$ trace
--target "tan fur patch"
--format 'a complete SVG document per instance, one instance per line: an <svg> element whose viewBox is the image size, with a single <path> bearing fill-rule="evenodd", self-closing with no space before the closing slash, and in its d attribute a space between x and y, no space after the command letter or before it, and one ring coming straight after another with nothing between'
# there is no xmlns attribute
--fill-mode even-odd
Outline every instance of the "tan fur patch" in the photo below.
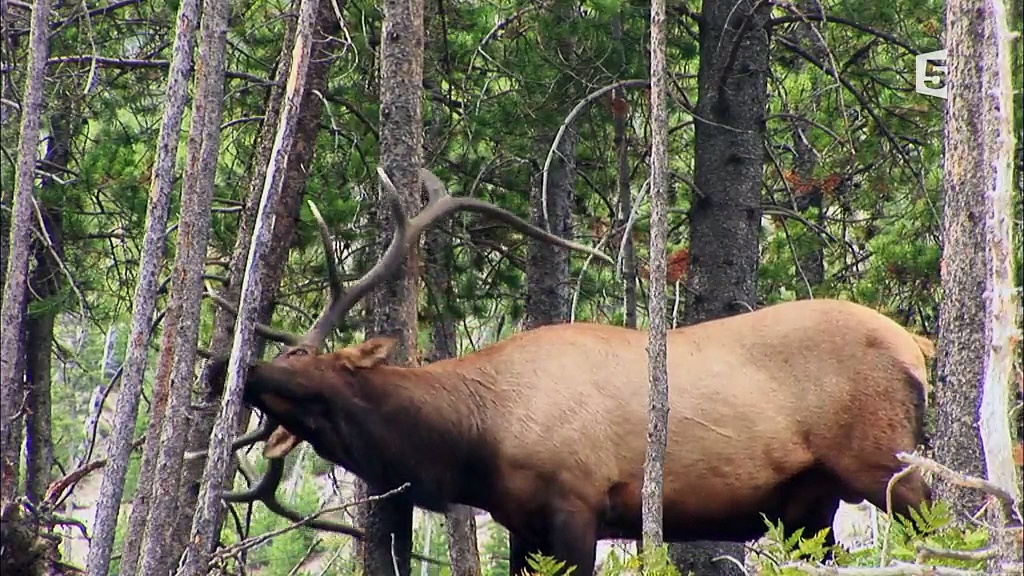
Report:
<svg viewBox="0 0 1024 576"><path fill-rule="evenodd" d="M297 445L301 443L300 439L289 432L282 427L278 426L271 434L265 443L263 454L264 458L283 458L289 454Z"/></svg>
<svg viewBox="0 0 1024 576"><path fill-rule="evenodd" d="M331 358L336 361L352 368L363 369L375 368L385 363L388 356L397 343L397 339L386 337L375 337L356 345L336 350L330 354Z"/></svg>

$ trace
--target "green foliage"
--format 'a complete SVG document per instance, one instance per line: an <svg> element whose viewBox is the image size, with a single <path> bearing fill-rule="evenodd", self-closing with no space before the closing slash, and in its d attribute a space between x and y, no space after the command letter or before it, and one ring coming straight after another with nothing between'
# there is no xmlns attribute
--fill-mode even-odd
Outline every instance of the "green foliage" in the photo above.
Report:
<svg viewBox="0 0 1024 576"><path fill-rule="evenodd" d="M929 507L924 507L920 513L911 510L911 519L897 516L889 522L888 529L881 538L888 541L887 548L888 558L908 562L913 562L918 553L917 546L922 545L935 549L970 551L982 549L988 544L990 536L983 525L963 525L955 523L953 514L948 503L940 501ZM852 553L843 552L838 559L845 565L856 566L877 565L881 558L882 543L877 546ZM935 559L932 564L972 570L985 570L984 561L972 561L949 559Z"/></svg>
<svg viewBox="0 0 1024 576"><path fill-rule="evenodd" d="M616 576L626 574L636 574L641 573L651 576L682 576L671 560L667 544L643 550L640 554L627 554L620 557L614 550L610 552L604 565L604 572L609 576Z"/></svg>
<svg viewBox="0 0 1024 576"><path fill-rule="evenodd" d="M773 576L796 576L805 572L786 564L797 562L821 563L829 552L834 554L834 564L838 566L878 566L892 561L915 562L920 545L935 549L970 551L984 548L990 538L984 527L975 525L966 526L953 523L953 517L948 503L940 501L929 507L924 507L921 512L911 511L911 517L879 518L887 527L881 530L880 539L871 546L850 552L841 546L825 546L826 529L808 537L804 537L802 527L788 534L781 522L773 523L765 519L768 530L763 544L756 547L753 563L758 573ZM983 570L985 562L947 559L928 560L931 564L972 570Z"/></svg>

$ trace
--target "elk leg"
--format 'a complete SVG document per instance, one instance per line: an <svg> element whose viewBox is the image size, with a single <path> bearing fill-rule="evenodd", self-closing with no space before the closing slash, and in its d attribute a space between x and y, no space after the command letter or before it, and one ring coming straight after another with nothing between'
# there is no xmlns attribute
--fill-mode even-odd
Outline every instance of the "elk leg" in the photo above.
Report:
<svg viewBox="0 0 1024 576"><path fill-rule="evenodd" d="M834 518L839 506L840 497L824 497L812 503L802 521L792 525L791 530L804 526L802 537L811 538L824 528L829 529L824 539L823 547L827 548L823 560L829 563L835 556L831 549L836 543L833 525Z"/></svg>
<svg viewBox="0 0 1024 576"><path fill-rule="evenodd" d="M547 552L536 546L534 542L517 535L510 531L509 536L510 559L509 564L509 572L510 576L520 576L523 574L528 574L530 569L527 560L530 555L536 553L546 554Z"/></svg>
<svg viewBox="0 0 1024 576"><path fill-rule="evenodd" d="M565 569L576 568L570 573L574 576L589 576L593 575L596 559L596 523L592 515L580 509L556 509L551 518L548 540L551 554L558 560L565 561Z"/></svg>

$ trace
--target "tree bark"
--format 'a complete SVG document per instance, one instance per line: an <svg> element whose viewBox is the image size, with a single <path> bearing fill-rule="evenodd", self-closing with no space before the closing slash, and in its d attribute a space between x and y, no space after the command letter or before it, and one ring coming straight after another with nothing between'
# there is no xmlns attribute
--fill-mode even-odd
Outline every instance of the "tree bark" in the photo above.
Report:
<svg viewBox="0 0 1024 576"><path fill-rule="evenodd" d="M273 231L261 267L261 290L257 304L257 322L268 324L272 317L289 253L297 229L302 198L316 146L323 111L322 100L316 93L325 91L329 72L340 43L334 38L340 27L332 0L320 0L317 14L310 61L288 161L282 168L285 173L274 207ZM291 63L287 47L293 43L295 28L290 26L285 35L282 52L275 75L280 88L272 88L265 106L266 118L257 141L249 185L229 266L229 280L221 294L228 302L238 303L257 214L276 133L276 128ZM186 464L181 492L176 536L173 545L179 553L185 549L198 500L197 486L204 469L204 460L193 460ZM213 397L206 387L207 378L201 378L197 401L193 408L193 424L190 429L189 451L207 451L221 399ZM210 349L213 354L228 354L235 334L235 315L217 307ZM251 350L251 358L262 357L266 341L257 335ZM239 419L239 432L247 426L250 410L243 406ZM230 487L235 466L230 464L224 485ZM218 526L224 521L221 513L216 522ZM339 2L339 10L344 9L344 2Z"/></svg>
<svg viewBox="0 0 1024 576"><path fill-rule="evenodd" d="M617 89L612 92L614 141L616 148L617 184L618 207L615 228L622 235L619 244L611 248L621 252L618 257L622 275L623 291L624 323L626 327L637 328L637 277L635 251L630 226L630 216L633 210L629 160L629 140L627 132L627 123L629 107L625 99L625 90ZM622 33L622 18L621 11L612 18L612 38L620 59L619 66L626 66Z"/></svg>
<svg viewBox="0 0 1024 576"><path fill-rule="evenodd" d="M402 195L402 203L407 214L416 214L421 207L419 168L422 162L422 90L424 42L423 1L385 0L381 55L380 164ZM360 505L358 512L366 536L359 548L363 573L409 576L412 545L412 504L403 494ZM390 360L393 364L410 365L415 363L417 344L417 288L419 269L416 246L411 248L410 255L392 281L387 282L371 295L372 326L368 333L395 337L399 340ZM382 256L395 229L390 213L380 202L377 217L382 232L376 253ZM388 487L365 486L363 482L357 482L357 493L377 494Z"/></svg>
<svg viewBox="0 0 1024 576"><path fill-rule="evenodd" d="M155 483L141 551L140 570L143 574L164 574L177 565L178 559L169 557L171 536L174 531L183 457L189 427L188 416L195 363L202 292L202 280L210 229L210 212L219 147L222 104L224 95L226 31L230 6L228 0L205 0L202 9L199 46L196 90L188 143L188 152L182 184L182 199L176 253L171 286L172 306L178 309L178 325L173 344L174 353L166 411L160 438L160 450L155 472Z"/></svg>
<svg viewBox="0 0 1024 576"><path fill-rule="evenodd" d="M451 224L439 226L425 232L425 246L424 279L428 292L428 311L427 318L431 325L431 351L427 358L428 363L455 357L457 353L457 337L455 319L451 305L455 298L450 271L454 264L451 237ZM445 516L445 529L449 541L448 548L452 576L482 576L481 567L477 544L476 524L472 508L456 504Z"/></svg>
<svg viewBox="0 0 1024 576"><path fill-rule="evenodd" d="M108 463L105 468L97 504L87 564L88 576L105 576L108 571L138 412L158 286L158 274L164 259L167 224L180 131L185 107L198 13L198 0L184 0L179 7L171 62L168 73L165 110L161 123L152 175L138 281L134 294L132 320L112 433L107 444ZM120 574L131 574L135 572L148 504L166 399L167 378L158 373L155 378L150 420L139 479L138 492L132 511L122 553ZM161 366L169 366L172 350L170 346L178 321L177 314L169 311L165 318L164 340L161 352Z"/></svg>
<svg viewBox="0 0 1024 576"><path fill-rule="evenodd" d="M651 191L649 288L648 375L649 379L647 443L642 494L643 549L648 554L663 543L663 471L667 437L669 397L666 357L666 237L667 232L666 199L668 170L667 165L667 137L668 125L666 101L665 24L665 0L654 0L651 5L650 90L652 147L651 156Z"/></svg>
<svg viewBox="0 0 1024 576"><path fill-rule="evenodd" d="M1013 110L1011 88L1010 45L1006 8L1000 0L981 3L952 0L946 6L949 99L946 108L941 276L943 292L939 314L938 375L935 388L937 413L935 455L940 462L962 473L982 475L1020 500L1020 486L1012 456L1009 403L1013 388L1013 356L1017 338L1018 299L1014 295L1012 268ZM950 503L960 516L973 514L983 503L983 496L937 478L936 494ZM1022 545L1005 534L996 536L996 548L1000 554L989 566L991 573L1008 573L1011 566L1019 571ZM1008 510L999 510L999 523L1006 522Z"/></svg>
<svg viewBox="0 0 1024 576"><path fill-rule="evenodd" d="M704 0L702 10L697 113L695 117L695 192L690 211L690 265L683 323L693 324L754 309L757 297L758 239L760 223L760 191L763 169L764 123L767 100L767 73L769 61L768 31L763 27L770 10L769 4L750 0L735 2ZM743 560L743 545L706 542L672 545L672 555L679 568L710 576L741 573L737 566L727 561L711 562L712 558L725 554Z"/></svg>
<svg viewBox="0 0 1024 576"><path fill-rule="evenodd" d="M527 248L527 287L524 324L527 329L568 321L570 313L569 249L536 242L529 242ZM547 221L544 215L542 187L539 176L536 183L530 189L531 223L561 237L571 239L573 235L572 214L575 181L576 131L570 126L565 131L558 145L554 160L548 175L547 204ZM551 137L542 137L537 139L541 148L546 150L550 145Z"/></svg>
<svg viewBox="0 0 1024 576"><path fill-rule="evenodd" d="M38 152L45 74L45 63L49 52L48 31L50 1L37 1L32 4L28 61L25 90L22 102L18 157L16 169L16 186L13 201L2 304L0 311L0 326L13 327L23 326L28 284L28 268L31 251L34 173ZM21 330L8 329L0 331L0 512L14 500L18 488L20 451L23 437L24 415L24 370L19 359L23 352L23 335Z"/></svg>
<svg viewBox="0 0 1024 576"><path fill-rule="evenodd" d="M52 356L55 320L60 307L57 302L46 302L59 294L62 276L58 260L63 257L63 220L61 211L54 208L51 201L42 199L39 203L40 217L44 227L35 241L34 257L35 265L30 275L29 282L34 301L43 304L42 308L27 316L26 378L28 415L26 421L26 494L34 503L41 500L51 480L51 470L54 463L51 414ZM50 117L51 136L48 140L46 160L51 166L66 167L70 156L71 128L67 114L53 113ZM54 186L53 179L44 178L41 183L41 191Z"/></svg>
<svg viewBox="0 0 1024 576"><path fill-rule="evenodd" d="M182 568L176 573L185 576L196 576L207 573L210 556L217 542L222 508L221 488L225 481L231 452L231 444L237 430L247 369L256 335L254 329L260 309L263 255L271 243L273 217L290 153L295 137L296 127L306 86L319 0L301 0L288 81L279 126L264 185L247 259L246 270L242 283L234 341L229 358L225 388L220 411L214 426L207 463L203 475L198 499L200 504L196 511Z"/></svg>

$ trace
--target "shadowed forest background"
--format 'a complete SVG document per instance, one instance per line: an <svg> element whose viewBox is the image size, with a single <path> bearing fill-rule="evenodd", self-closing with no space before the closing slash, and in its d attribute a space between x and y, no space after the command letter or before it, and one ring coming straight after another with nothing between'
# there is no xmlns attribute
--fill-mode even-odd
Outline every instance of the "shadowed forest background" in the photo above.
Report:
<svg viewBox="0 0 1024 576"><path fill-rule="evenodd" d="M328 297L328 272L311 201L330 225L344 281L356 279L373 265L390 239L389 217L378 195L378 165L409 191L419 164L435 173L453 196L482 197L560 236L605 252L615 265L529 239L483 217L459 215L423 234L418 266L359 305L327 342L327 350L353 345L374 334L402 334L398 363L425 363L460 355L546 323L588 321L644 328L649 326L650 4L633 0L435 0L396 20L396 36L422 34L422 54L392 54L382 49L382 20L398 1L321 0L310 9L313 41L303 89L292 102L286 94L301 0L101 0L51 3L39 115L39 143L27 232L30 240L23 324L0 326L19 335L18 392L2 411L17 430L4 438L4 491L35 505L38 555L99 575L147 573L142 566L176 566L188 543L205 462L185 455L207 449L220 405L202 378L205 354L228 354L235 320L212 296L237 303L283 105L293 105L294 128L263 254L261 281L255 303L256 321L299 333L309 326ZM863 303L935 342L941 304L944 100L914 92L915 55L943 48L945 3L935 0L758 1L672 0L667 3L668 138L666 320L670 329L796 299L830 297ZM292 525L259 503L213 513L221 545L213 563L226 574L350 574L373 564L351 536ZM850 566L878 565L879 556L913 561L915 537L937 547L975 550L988 542L988 532L964 521L984 504L982 494L946 487L949 499L916 529L894 528L866 507L846 506L836 525ZM402 574L507 575L508 534L487 516L462 507L446 515L417 511ZM32 79L31 1L3 0L0 76L1 272L8 275L25 85ZM387 515L386 505L339 507L366 494L352 476L302 444L289 459L278 499L303 515L333 506L325 518L351 527ZM974 418L981 388L935 384L929 399L927 454L964 475L986 475ZM1024 102L1020 38L1012 51L1014 127L1013 284L1024 287ZM764 571L793 559L795 543L775 533L749 563ZM117 428L128 452L122 490L103 483ZM1023 380L1018 348L1011 415L1018 467ZM195 60L173 52L184 31L178 11L192 10ZM678 566L720 550L713 544L672 548ZM736 12L745 18L738 42L717 32ZM257 448L243 457L243 472L262 473L267 464ZM610 543L617 556L604 564L612 574L636 547ZM1023 2L1007 2L1010 29L1020 34ZM281 346L258 337L251 354L270 358ZM697 574L737 574L736 567L718 563ZM728 98L733 104L726 127L714 102ZM142 298L149 298L150 315L132 322ZM979 559L959 558L948 566L977 569ZM120 396L131 377L138 406ZM139 356L130 369L126 351L133 337ZM96 513L103 505L111 512L97 534ZM423 200L410 193L403 201L413 213ZM89 552L98 538L107 538L106 553ZM280 530L264 542L246 539ZM734 154L757 162L731 163Z"/></svg>

